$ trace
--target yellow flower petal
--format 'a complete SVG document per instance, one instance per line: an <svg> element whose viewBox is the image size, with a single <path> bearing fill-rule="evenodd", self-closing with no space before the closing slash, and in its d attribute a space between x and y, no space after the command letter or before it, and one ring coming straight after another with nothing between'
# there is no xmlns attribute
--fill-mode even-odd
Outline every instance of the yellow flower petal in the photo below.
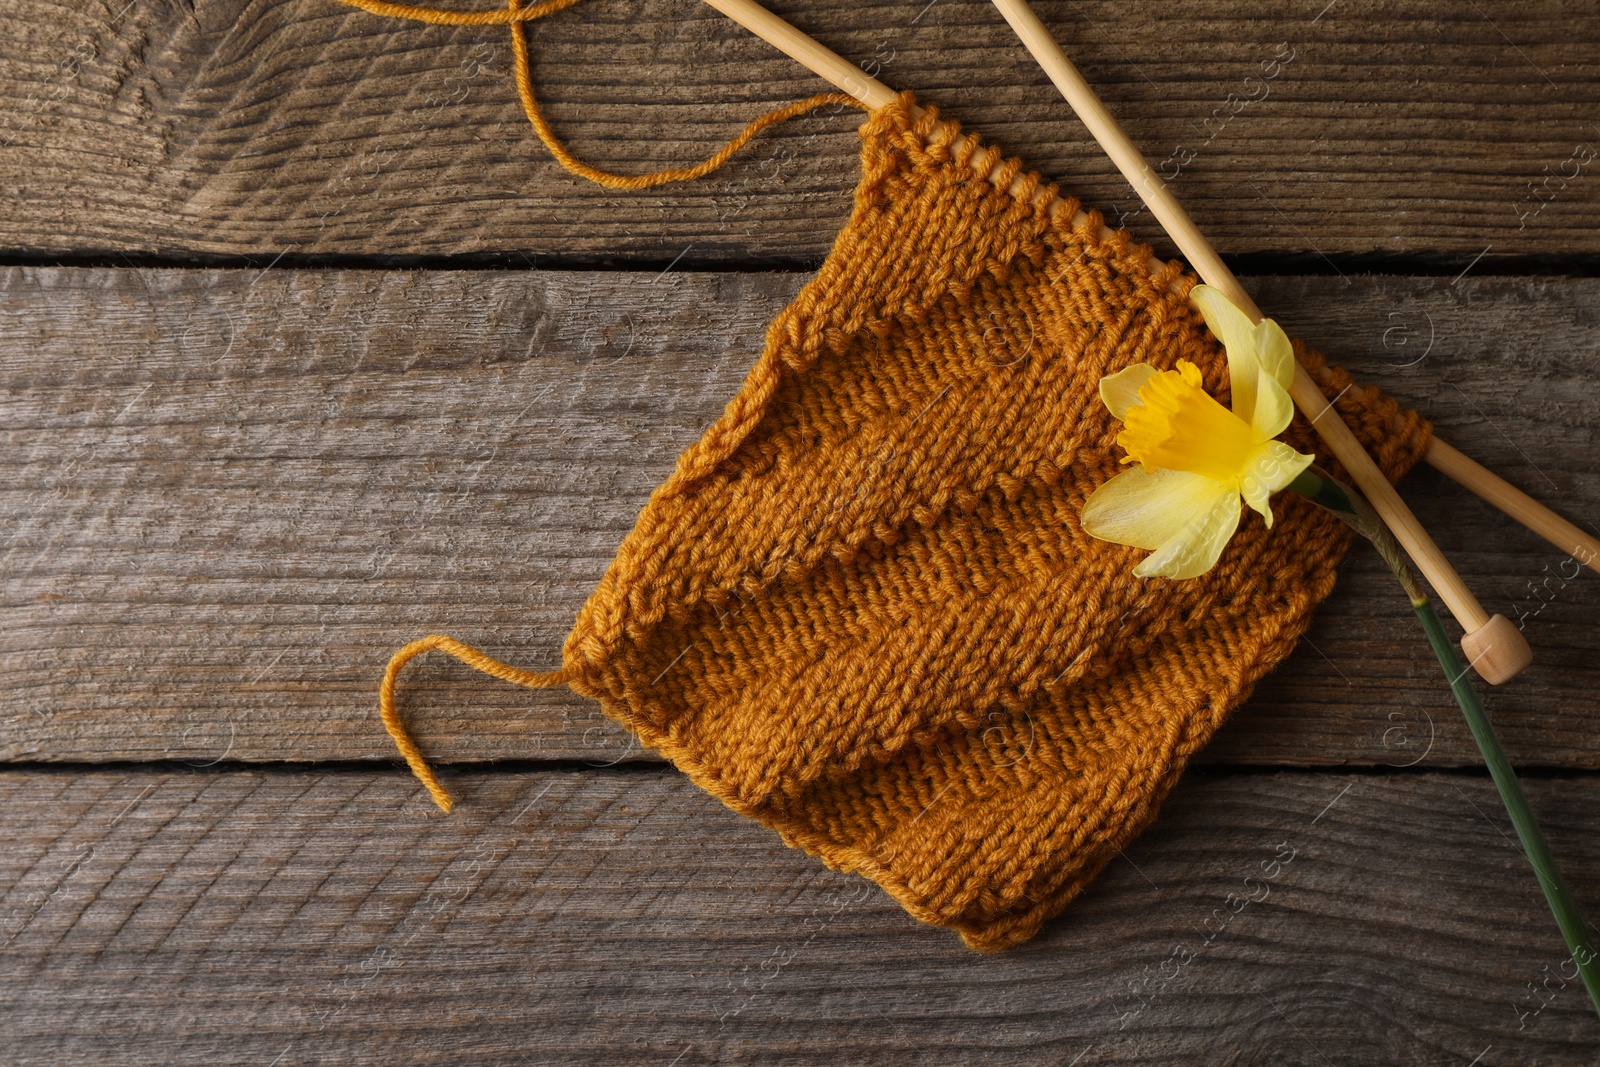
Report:
<svg viewBox="0 0 1600 1067"><path fill-rule="evenodd" d="M1212 507L1221 495L1238 496L1233 488L1199 474L1162 468L1150 471L1134 467L1115 476L1094 491L1084 505L1081 520L1084 531L1097 538L1148 550L1159 549L1186 532L1196 515Z"/></svg>
<svg viewBox="0 0 1600 1067"><path fill-rule="evenodd" d="M1100 397L1113 416L1119 420L1124 420L1127 408L1140 402L1138 394L1141 387L1160 371L1148 363L1139 363L1101 379L1099 386Z"/></svg>
<svg viewBox="0 0 1600 1067"><path fill-rule="evenodd" d="M1284 431L1292 420L1294 412L1294 404L1287 391L1273 378L1263 375L1258 381L1258 390L1251 422L1255 438L1260 441L1276 437Z"/></svg>
<svg viewBox="0 0 1600 1067"><path fill-rule="evenodd" d="M1263 318L1253 329L1253 346L1263 375L1287 390L1295 377L1295 364L1291 342L1280 326L1271 318Z"/></svg>
<svg viewBox="0 0 1600 1067"><path fill-rule="evenodd" d="M1237 492L1230 487L1213 484L1217 491L1207 507L1187 513L1184 530L1137 565L1132 573L1140 577L1160 576L1178 580L1198 577L1213 567L1236 530L1242 510Z"/></svg>
<svg viewBox="0 0 1600 1067"><path fill-rule="evenodd" d="M1190 298L1196 305L1214 336L1224 345L1228 358L1233 411L1246 421L1254 423L1258 376L1261 369L1256 353L1255 335L1256 327L1244 313L1217 289L1200 283L1191 289Z"/></svg>
<svg viewBox="0 0 1600 1067"><path fill-rule="evenodd" d="M1269 529L1273 524L1273 516L1270 505L1270 495L1283 489L1313 462L1312 456L1299 453L1281 441L1264 441L1253 450L1250 461L1240 480L1239 491L1245 503L1262 515Z"/></svg>

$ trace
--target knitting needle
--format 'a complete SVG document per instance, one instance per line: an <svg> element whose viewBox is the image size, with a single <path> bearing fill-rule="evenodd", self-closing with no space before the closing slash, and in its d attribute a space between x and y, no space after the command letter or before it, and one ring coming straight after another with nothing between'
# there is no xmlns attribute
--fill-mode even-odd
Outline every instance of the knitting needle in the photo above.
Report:
<svg viewBox="0 0 1600 1067"><path fill-rule="evenodd" d="M898 93L752 0L704 0L709 5L835 86L874 110L897 101ZM987 166L983 153L976 153L969 159L973 168L997 184L1006 164L1003 158ZM1006 191L1020 199L1027 187L1023 176L1017 176ZM1080 209L1069 220L1073 228L1089 223L1088 211ZM958 151L972 135L961 133L949 142L952 151ZM1040 188L1034 194L1041 203L1047 199L1061 203L1048 188ZM1167 265L1152 256L1150 271L1158 274ZM1102 226L1101 235L1110 236L1110 228Z"/></svg>
<svg viewBox="0 0 1600 1067"><path fill-rule="evenodd" d="M1430 441L1424 458L1434 467L1569 555L1571 559L1594 570L1600 570L1600 539L1590 535L1435 436Z"/></svg>
<svg viewBox="0 0 1600 1067"><path fill-rule="evenodd" d="M752 0L704 0L707 4L873 110L896 102L899 94L861 69ZM971 156L972 166L986 177L996 181L1004 165L1003 158L989 167L984 166L983 152ZM1007 191L1020 198L1026 186L1022 177L1018 175ZM951 150L958 150L971 136L963 133L950 142ZM1073 216L1072 225L1080 225L1088 221L1087 213L1080 210ZM1041 198L1054 196L1041 189L1037 194Z"/></svg>
<svg viewBox="0 0 1600 1067"><path fill-rule="evenodd" d="M1298 368L1291 396L1387 523L1465 631L1462 646L1474 668L1493 685L1508 681L1531 663L1532 653L1517 627L1502 615L1489 616L1340 418L1324 419L1333 406L1302 368ZM1106 150L1163 224L1201 276L1259 321L1260 310L1168 192L1031 11L1019 5L1038 32L1023 38ZM704 0L708 4L874 110L895 101L896 93L752 0ZM1013 7L1001 6L1009 20L1018 0L1011 0ZM1074 224L1087 216L1080 211Z"/></svg>

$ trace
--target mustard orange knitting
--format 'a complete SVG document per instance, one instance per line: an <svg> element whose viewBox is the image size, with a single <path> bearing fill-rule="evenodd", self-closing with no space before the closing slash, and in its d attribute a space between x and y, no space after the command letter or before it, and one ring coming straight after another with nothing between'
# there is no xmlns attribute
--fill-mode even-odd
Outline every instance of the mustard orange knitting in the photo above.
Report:
<svg viewBox="0 0 1600 1067"><path fill-rule="evenodd" d="M1190 582L1132 577L1140 552L1087 537L1077 518L1087 495L1119 470L1118 427L1096 395L1099 378L1135 362L1198 364L1211 391L1226 400L1226 357L1185 295L1195 280L1174 263L1153 276L1147 250L1121 231L1103 240L1098 213L1074 229L1075 200L1053 200L1004 193L969 166L976 138L952 150L956 130L905 97L867 118L853 214L817 275L776 318L744 386L649 501L567 637L559 672L529 675L437 638L399 654L384 681L387 706L400 663L425 647L442 647L524 685L563 683L590 697L708 792L834 867L871 877L918 919L953 928L976 950L1002 949L1029 938L1150 822L1191 756L1303 634L1353 536L1335 519L1289 494L1279 498L1275 530L1249 512L1215 570ZM1391 479L1419 459L1430 431L1422 419L1295 344L1297 354ZM1317 448L1302 419L1287 437L1301 452Z"/></svg>

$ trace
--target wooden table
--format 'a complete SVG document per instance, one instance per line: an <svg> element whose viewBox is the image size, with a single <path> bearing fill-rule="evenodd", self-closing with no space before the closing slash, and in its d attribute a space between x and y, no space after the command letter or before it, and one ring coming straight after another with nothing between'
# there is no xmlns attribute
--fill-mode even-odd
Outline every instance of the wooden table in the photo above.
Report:
<svg viewBox="0 0 1600 1067"><path fill-rule="evenodd" d="M406 674L407 714L460 801L444 819L400 766L375 717L375 683L391 650L440 629L528 667L552 667L570 621L649 492L737 387L770 319L813 271L846 216L857 171L854 117L817 115L760 138L723 172L695 184L618 194L571 179L530 135L513 96L504 29L424 28L313 0L15 2L0 14L1 673L0 1060L19 1063L1046 1064L1571 1064L1600 1062L1600 1033L1501 807L1405 603L1371 553L1356 549L1303 647L1242 707L1141 839L1033 943L990 957L909 918L870 882L833 872L702 794L579 697L510 689L435 656ZM1426 412L1450 440L1590 529L1600 518L1598 15L1581 2L1262 3L1167 5L1041 0L1040 12L1268 311L1352 370ZM1487 607L1523 623L1537 663L1487 702L1582 907L1600 919L1600 594L1593 574L1422 469L1402 489ZM586 160L630 172L700 159L752 114L821 88L813 78L693 0L595 0L535 26L536 75L554 123ZM801 4L775 9L871 71L986 134L1166 251L1130 194L986 2Z"/></svg>

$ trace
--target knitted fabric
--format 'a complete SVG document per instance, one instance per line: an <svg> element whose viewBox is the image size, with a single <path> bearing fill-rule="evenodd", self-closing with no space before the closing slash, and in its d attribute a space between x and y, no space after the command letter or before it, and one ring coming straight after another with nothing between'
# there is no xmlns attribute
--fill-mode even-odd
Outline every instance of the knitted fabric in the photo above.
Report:
<svg viewBox="0 0 1600 1067"><path fill-rule="evenodd" d="M380 707L401 752L443 806L449 799L397 717L395 677L409 658L435 647L517 685L564 685L589 696L712 795L836 868L871 877L917 919L955 929L976 950L998 950L1028 940L1153 819L1187 762L1300 638L1353 536L1340 522L1290 493L1277 496L1272 531L1249 509L1213 571L1185 582L1132 576L1142 552L1088 537L1078 522L1087 495L1119 471L1118 425L1098 398L1099 378L1135 363L1198 365L1211 392L1227 403L1227 357L1186 295L1196 280L1174 262L1152 275L1150 252L1123 231L1107 236L1097 211L1075 226L1076 200L1049 195L1012 159L989 181L999 155L904 95L861 126L863 172L851 217L819 272L770 325L764 350L737 395L650 499L566 638L561 669L540 675L501 663L448 638L430 637L398 651L383 679ZM1374 389L1361 388L1296 340L1295 353L1391 480L1422 457L1431 427ZM1285 437L1298 451L1316 452L1311 428L1298 418Z"/></svg>
<svg viewBox="0 0 1600 1067"><path fill-rule="evenodd" d="M973 949L996 950L1027 940L1150 822L1191 756L1305 632L1313 606L1329 594L1352 535L1337 521L1287 493L1273 501L1280 521L1271 532L1249 511L1214 571L1187 582L1132 577L1140 552L1087 537L1078 523L1085 497L1119 470L1118 426L1096 396L1099 378L1136 362L1198 364L1211 391L1226 400L1226 356L1184 294L1192 281L1174 264L1152 277L1148 250L1121 232L1102 240L1098 217L1072 230L1073 200L1042 206L999 190L967 164L975 139L954 152L931 107L917 115L908 96L868 117L853 214L817 275L769 327L765 348L738 394L651 497L565 642L562 677L713 795L836 868L871 877L918 919L956 929ZM1296 353L1392 480L1420 459L1430 428L1419 416L1348 377L1296 342ZM1316 451L1303 418L1287 436L1298 450Z"/></svg>

